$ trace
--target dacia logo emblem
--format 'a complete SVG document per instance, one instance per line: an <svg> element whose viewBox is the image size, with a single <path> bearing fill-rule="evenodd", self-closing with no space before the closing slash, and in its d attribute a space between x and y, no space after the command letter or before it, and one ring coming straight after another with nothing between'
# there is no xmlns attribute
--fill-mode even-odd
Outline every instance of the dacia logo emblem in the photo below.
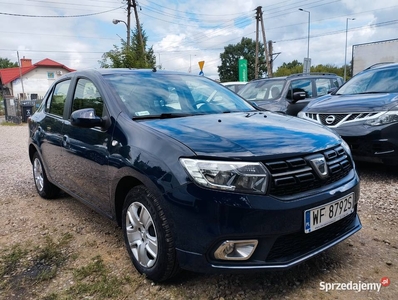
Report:
<svg viewBox="0 0 398 300"><path fill-rule="evenodd" d="M325 122L329 125L333 124L335 120L335 116L334 115L330 115L326 117Z"/></svg>
<svg viewBox="0 0 398 300"><path fill-rule="evenodd" d="M329 175L328 168L325 157L321 154L317 154L315 155L314 155L306 157L307 162L308 161L312 168L320 178L324 179L328 177Z"/></svg>

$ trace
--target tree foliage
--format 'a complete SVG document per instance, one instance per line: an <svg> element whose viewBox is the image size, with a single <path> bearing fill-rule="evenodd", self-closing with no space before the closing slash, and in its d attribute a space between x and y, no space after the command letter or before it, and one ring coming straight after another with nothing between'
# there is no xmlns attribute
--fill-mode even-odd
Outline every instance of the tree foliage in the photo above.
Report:
<svg viewBox="0 0 398 300"><path fill-rule="evenodd" d="M18 63L16 62L12 63L8 58L1 58L0 56L0 69L9 68L18 67Z"/></svg>
<svg viewBox="0 0 398 300"><path fill-rule="evenodd" d="M141 32L143 40L144 46L143 50L139 36L139 32L137 26L132 32L130 45L127 45L126 41L122 39L121 42L121 46L113 45L113 49L107 52L102 55L102 60L98 62L102 68L154 68L156 63L156 57L154 54L153 47L147 48L147 42L148 38L146 34L141 25Z"/></svg>
<svg viewBox="0 0 398 300"><path fill-rule="evenodd" d="M284 63L279 67L278 68L274 74L275 77L282 76L287 76L292 74L301 73L303 72L303 64L297 61L298 60L292 60L294 61L288 63ZM324 65L320 64L321 65L311 66L310 72L325 73L333 73L339 76L343 77L344 71L344 66L340 67L334 66L336 65L328 64ZM350 68L349 65L348 67L347 65L347 72Z"/></svg>
<svg viewBox="0 0 398 300"><path fill-rule="evenodd" d="M221 82L234 81L239 81L239 76L238 67L239 65L238 60L242 57L247 60L248 72L248 80L251 80L255 78L255 55L256 43L253 39L243 37L241 41L234 45L230 44L224 48L224 52L220 54L221 64L218 68L219 77ZM264 48L263 44L259 43L259 70L258 74L260 78L266 73L266 65L265 61Z"/></svg>

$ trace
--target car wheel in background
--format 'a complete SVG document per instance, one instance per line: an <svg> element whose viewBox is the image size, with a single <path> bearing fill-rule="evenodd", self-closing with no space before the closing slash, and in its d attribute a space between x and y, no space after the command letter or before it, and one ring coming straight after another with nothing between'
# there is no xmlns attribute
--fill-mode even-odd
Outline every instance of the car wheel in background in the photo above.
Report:
<svg viewBox="0 0 398 300"><path fill-rule="evenodd" d="M164 281L176 275L179 269L176 257L173 239L168 221L157 199L143 186L135 186L127 195L125 199L122 218L122 226L124 238L129 255L132 260L135 267L141 274L145 274L148 278L154 281Z"/></svg>
<svg viewBox="0 0 398 300"><path fill-rule="evenodd" d="M33 160L32 164L33 168L33 177L35 185L36 188L39 195L43 198L48 199L52 199L56 197L59 193L60 189L49 181L47 177L41 160L37 152L33 155Z"/></svg>

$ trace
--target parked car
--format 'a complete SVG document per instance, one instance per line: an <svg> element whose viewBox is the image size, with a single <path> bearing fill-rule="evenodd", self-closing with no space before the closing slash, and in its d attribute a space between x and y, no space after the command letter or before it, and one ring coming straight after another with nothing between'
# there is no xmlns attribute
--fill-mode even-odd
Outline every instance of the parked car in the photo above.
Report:
<svg viewBox="0 0 398 300"><path fill-rule="evenodd" d="M320 98L311 103L298 115L302 118L314 121L334 129L350 146L354 159L394 165L398 165L398 64L382 64L365 70L355 76L334 93Z"/></svg>
<svg viewBox="0 0 398 300"><path fill-rule="evenodd" d="M164 71L116 69L100 69L68 73L54 82L45 96L41 106L29 120L29 156L33 166L33 176L37 191L44 198L55 198L61 189L112 220L122 227L127 250L136 269L154 281L162 281L173 277L180 268L201 272L283 269L293 266L331 247L360 230L361 226L357 212L359 193L359 181L349 149L341 138L325 127L308 121L259 110L228 89L205 77Z"/></svg>
<svg viewBox="0 0 398 300"><path fill-rule="evenodd" d="M246 84L238 93L242 97L260 107L269 110L295 116L312 100L318 97L326 94L334 88L340 87L343 83L343 78L331 73L312 73L310 74L295 74L284 77L265 78L254 80Z"/></svg>
<svg viewBox="0 0 398 300"><path fill-rule="evenodd" d="M227 87L236 93L244 87L247 83L247 82L234 81L232 82L222 82L221 84Z"/></svg>

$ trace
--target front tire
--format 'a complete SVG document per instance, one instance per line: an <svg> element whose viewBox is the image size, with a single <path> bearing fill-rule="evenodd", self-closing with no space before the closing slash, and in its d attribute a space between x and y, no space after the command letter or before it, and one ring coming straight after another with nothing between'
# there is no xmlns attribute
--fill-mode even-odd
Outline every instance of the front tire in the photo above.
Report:
<svg viewBox="0 0 398 300"><path fill-rule="evenodd" d="M122 224L124 238L128 252L133 263L138 272L145 275L150 279L157 282L164 281L171 278L177 274L179 270L174 243L169 223L157 199L143 186L135 186L126 196L123 209Z"/></svg>
<svg viewBox="0 0 398 300"><path fill-rule="evenodd" d="M35 152L33 156L32 164L33 168L33 177L36 189L39 195L43 198L48 199L52 199L56 197L59 193L60 189L49 181L47 177L41 160L37 152Z"/></svg>

